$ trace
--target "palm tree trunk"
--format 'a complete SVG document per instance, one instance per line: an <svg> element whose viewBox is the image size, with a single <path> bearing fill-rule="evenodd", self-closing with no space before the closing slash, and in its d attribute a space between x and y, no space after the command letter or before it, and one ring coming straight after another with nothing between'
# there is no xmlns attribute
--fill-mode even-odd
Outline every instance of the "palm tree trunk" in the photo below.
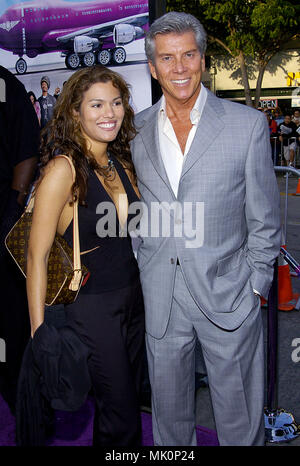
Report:
<svg viewBox="0 0 300 466"><path fill-rule="evenodd" d="M239 54L237 57L240 67L242 75L242 80L244 88L246 104L249 106L253 107L253 104L249 82L246 63L245 64L245 59L244 55L242 51L241 50Z"/></svg>
<svg viewBox="0 0 300 466"><path fill-rule="evenodd" d="M258 107L261 94L262 83L267 63L263 62L259 64L259 72L256 85L255 100L255 108L257 108Z"/></svg>

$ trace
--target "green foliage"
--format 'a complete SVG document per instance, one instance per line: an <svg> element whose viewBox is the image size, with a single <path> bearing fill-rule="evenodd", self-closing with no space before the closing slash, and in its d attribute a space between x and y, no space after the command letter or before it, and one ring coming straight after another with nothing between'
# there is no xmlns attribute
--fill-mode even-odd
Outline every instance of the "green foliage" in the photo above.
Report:
<svg viewBox="0 0 300 466"><path fill-rule="evenodd" d="M241 51L247 56L254 57L272 51L276 52L281 46L286 41L298 33L299 29L300 1L273 0L229 0L225 1L211 0L193 0L190 2L182 2L178 0L167 0L167 11L175 10L188 12L193 14L201 21L210 37L218 39L219 43L223 44L224 48L234 56L238 56Z"/></svg>
<svg viewBox="0 0 300 466"><path fill-rule="evenodd" d="M167 0L167 11L183 11L192 14L198 18L203 25L208 35L209 41L209 52L219 54L226 54L235 59L237 65L240 69L242 80L245 90L245 97L248 105L253 105L250 93L249 82L249 62L253 71L255 65L258 73L256 95L254 105L258 104L262 79L266 66L270 60L283 46L287 42L295 37L299 37L300 25L300 0L192 0L188 2L177 0Z"/></svg>

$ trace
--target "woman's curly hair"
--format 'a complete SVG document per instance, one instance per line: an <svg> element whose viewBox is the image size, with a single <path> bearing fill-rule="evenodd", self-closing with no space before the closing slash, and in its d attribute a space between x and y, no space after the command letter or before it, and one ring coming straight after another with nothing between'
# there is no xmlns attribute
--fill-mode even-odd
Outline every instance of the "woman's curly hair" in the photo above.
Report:
<svg viewBox="0 0 300 466"><path fill-rule="evenodd" d="M54 108L53 116L41 133L41 175L46 164L54 157L60 154L64 154L72 157L76 172L76 179L72 189L74 195L79 194L79 200L83 205L87 190L88 167L96 169L101 173L101 168L96 161L88 147L82 132L80 123L74 113L79 111L85 92L94 84L111 82L120 92L124 110L124 118L121 127L115 140L108 143L108 151L117 157L126 169L130 170L135 177L135 172L131 157L130 142L137 134L133 123L134 113L129 103L130 97L129 86L119 74L101 65L96 65L76 72L66 82Z"/></svg>

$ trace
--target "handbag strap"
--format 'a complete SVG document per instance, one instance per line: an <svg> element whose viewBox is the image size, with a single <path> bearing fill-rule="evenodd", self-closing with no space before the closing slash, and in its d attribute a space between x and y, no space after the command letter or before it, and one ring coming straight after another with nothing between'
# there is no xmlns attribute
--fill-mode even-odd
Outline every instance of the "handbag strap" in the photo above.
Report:
<svg viewBox="0 0 300 466"><path fill-rule="evenodd" d="M79 228L78 219L78 198L76 195L76 199L73 200L73 264L74 274L69 286L69 289L73 291L77 291L80 286L82 275L80 253ZM71 159L71 158L65 155L59 155L54 158L61 157L65 158L68 162L72 171L72 175L73 183L75 182L76 176L75 168ZM33 192L25 210L27 212L32 212L34 206L34 202L35 192Z"/></svg>
<svg viewBox="0 0 300 466"><path fill-rule="evenodd" d="M74 274L69 286L69 289L73 291L77 291L80 286L82 275L80 253L79 228L78 219L78 195L73 201L73 262ZM72 159L65 155L60 155L55 157L62 157L66 159L69 163L72 172L73 184L76 178L76 174Z"/></svg>

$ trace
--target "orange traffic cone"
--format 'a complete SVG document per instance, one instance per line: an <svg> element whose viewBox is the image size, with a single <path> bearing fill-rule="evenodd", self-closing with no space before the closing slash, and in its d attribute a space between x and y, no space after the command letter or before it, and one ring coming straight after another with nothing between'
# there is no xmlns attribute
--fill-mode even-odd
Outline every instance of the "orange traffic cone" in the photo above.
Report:
<svg viewBox="0 0 300 466"><path fill-rule="evenodd" d="M299 294L293 293L289 266L281 254L278 259L278 309L284 311L289 311L294 309L299 296ZM286 249L285 245L281 246Z"/></svg>
<svg viewBox="0 0 300 466"><path fill-rule="evenodd" d="M294 196L300 196L300 179L299 177L296 191L296 193L291 194Z"/></svg>

